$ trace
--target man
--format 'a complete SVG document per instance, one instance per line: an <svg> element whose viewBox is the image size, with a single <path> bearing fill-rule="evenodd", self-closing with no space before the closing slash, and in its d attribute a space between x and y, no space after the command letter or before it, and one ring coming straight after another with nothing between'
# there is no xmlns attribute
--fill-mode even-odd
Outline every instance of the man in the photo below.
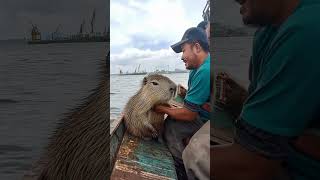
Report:
<svg viewBox="0 0 320 180"><path fill-rule="evenodd" d="M208 121L193 135L188 144L183 151L182 156L183 161L187 176L189 180L201 179L202 180L210 180L210 121ZM201 21L197 27L201 28L205 31L207 38L208 42L210 42L210 23L206 21ZM202 107L208 111L211 111L211 107L209 103L205 103ZM212 95L213 91L210 91L211 96ZM210 81L212 83L211 78ZM212 88L209 89L212 90Z"/></svg>
<svg viewBox="0 0 320 180"><path fill-rule="evenodd" d="M201 21L197 26L197 28L199 28L205 31L205 35L206 33L208 43L210 43L210 23L206 21ZM186 93L187 90L183 86L179 84L178 86L180 94L179 95L183 98L185 97ZM207 103L203 105L203 108L208 111L210 111L210 107L209 103Z"/></svg>
<svg viewBox="0 0 320 180"><path fill-rule="evenodd" d="M255 35L253 43L253 49L249 71L250 84L248 90L248 95L244 102L238 118L235 124L235 136L233 145L213 146L210 151L211 155L211 168L215 179L260 179L320 179L320 128L320 70L319 52L320 30L320 0L237 0L241 5L240 11L244 24L260 26ZM227 78L227 85L235 87L236 83ZM231 98L232 92L227 93L226 98Z"/></svg>
<svg viewBox="0 0 320 180"><path fill-rule="evenodd" d="M188 90L184 99L184 106L181 108L177 108L159 105L154 108L156 112L169 114L165 122L164 137L167 143L167 145L177 164L182 164L182 152L187 144L185 140L189 138L209 119L209 113L203 105L210 101L210 81L207 80L210 78L210 61L209 46L205 32L202 29L193 27L188 29L184 34L181 41L171 46L176 53L182 52L182 59L185 64L186 69L190 70L188 82Z"/></svg>

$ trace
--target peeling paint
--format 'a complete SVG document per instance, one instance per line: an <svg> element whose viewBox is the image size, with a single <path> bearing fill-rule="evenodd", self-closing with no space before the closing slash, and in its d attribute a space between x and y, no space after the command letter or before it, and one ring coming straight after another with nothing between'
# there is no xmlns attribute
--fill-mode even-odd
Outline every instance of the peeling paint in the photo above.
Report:
<svg viewBox="0 0 320 180"><path fill-rule="evenodd" d="M139 179L159 180L168 179L177 179L173 158L165 145L155 141L146 141L132 136L126 133L120 148L117 156L117 160L112 174L111 179L128 179L132 180Z"/></svg>

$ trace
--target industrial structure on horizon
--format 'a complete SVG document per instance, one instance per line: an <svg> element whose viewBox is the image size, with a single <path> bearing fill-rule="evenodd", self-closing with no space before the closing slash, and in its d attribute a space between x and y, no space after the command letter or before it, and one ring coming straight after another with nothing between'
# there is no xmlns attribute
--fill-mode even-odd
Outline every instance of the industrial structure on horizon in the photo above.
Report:
<svg viewBox="0 0 320 180"><path fill-rule="evenodd" d="M39 29L36 24L31 23L32 27L31 34L31 39L27 40L29 44L38 44L59 43L65 43L86 42L106 42L110 41L110 37L109 35L110 33L109 28L107 32L106 25L103 33L95 31L95 26L96 12L94 8L90 23L90 33L86 32L85 24L86 26L85 20L83 20L80 26L79 32L75 34L67 35L61 32L62 25L60 23L54 32L50 33L49 37L48 35L44 40Z"/></svg>

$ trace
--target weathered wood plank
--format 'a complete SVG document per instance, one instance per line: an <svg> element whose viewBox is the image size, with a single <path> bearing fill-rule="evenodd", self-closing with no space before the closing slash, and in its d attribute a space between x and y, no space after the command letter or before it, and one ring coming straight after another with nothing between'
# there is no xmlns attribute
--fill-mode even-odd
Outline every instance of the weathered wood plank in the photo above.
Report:
<svg viewBox="0 0 320 180"><path fill-rule="evenodd" d="M118 153L116 162L111 176L111 180L125 179L154 180L173 179L177 179L173 158L172 157L166 146L160 143L153 140L151 141L146 141L132 136L126 133L124 137L123 141Z"/></svg>
<svg viewBox="0 0 320 180"><path fill-rule="evenodd" d="M125 132L125 128L122 117L121 118L114 120L111 121L110 130L110 137L111 135L110 142L110 167L113 167L116 160L116 156L122 142Z"/></svg>

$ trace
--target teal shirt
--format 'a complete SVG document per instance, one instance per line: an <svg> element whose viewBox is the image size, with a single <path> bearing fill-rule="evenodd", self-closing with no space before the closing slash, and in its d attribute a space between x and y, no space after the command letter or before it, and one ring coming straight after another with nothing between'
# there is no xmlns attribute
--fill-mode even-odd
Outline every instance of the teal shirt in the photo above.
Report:
<svg viewBox="0 0 320 180"><path fill-rule="evenodd" d="M201 66L196 69L190 71L189 73L188 86L188 90L186 95L185 100L196 105L200 106L210 101L210 55L208 55ZM201 108L199 112L200 116L205 118L209 118L209 112L206 111Z"/></svg>
<svg viewBox="0 0 320 180"><path fill-rule="evenodd" d="M240 117L249 124L268 132L279 135L291 137L295 137L300 135L306 130L311 128L320 130L320 62L320 0L301 0L301 3L291 16L279 27L266 27L256 32L253 44L253 50L250 68L250 77L249 96L245 103ZM289 157L289 168L293 171L295 179L304 179L315 178L320 179L319 173L317 172L320 168L320 162L315 161L297 152L293 149Z"/></svg>

